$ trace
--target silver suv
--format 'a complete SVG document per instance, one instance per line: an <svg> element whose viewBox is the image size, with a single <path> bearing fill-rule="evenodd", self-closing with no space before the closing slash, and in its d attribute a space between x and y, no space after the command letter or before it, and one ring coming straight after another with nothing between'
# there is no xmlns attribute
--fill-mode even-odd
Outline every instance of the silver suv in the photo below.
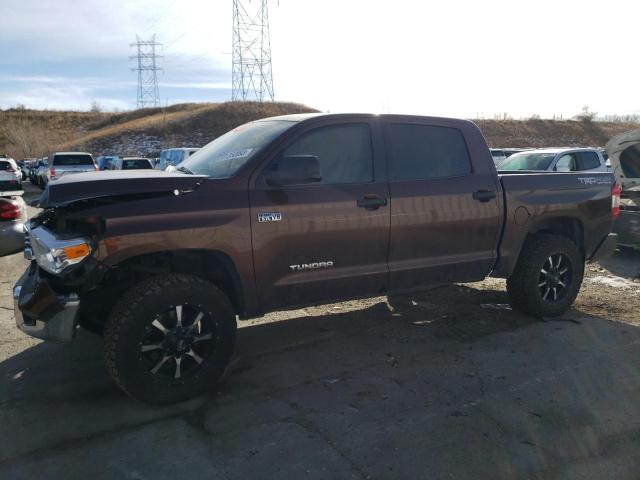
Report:
<svg viewBox="0 0 640 480"><path fill-rule="evenodd" d="M43 189L48 182L69 174L98 171L98 169L91 154L83 152L59 152L51 154L48 158L47 163L38 173L38 183Z"/></svg>
<svg viewBox="0 0 640 480"><path fill-rule="evenodd" d="M498 170L505 171L515 171L519 170L536 171L573 172L608 172L606 164L601 152L597 149L593 148L549 148L545 149L530 150L513 154L497 166Z"/></svg>

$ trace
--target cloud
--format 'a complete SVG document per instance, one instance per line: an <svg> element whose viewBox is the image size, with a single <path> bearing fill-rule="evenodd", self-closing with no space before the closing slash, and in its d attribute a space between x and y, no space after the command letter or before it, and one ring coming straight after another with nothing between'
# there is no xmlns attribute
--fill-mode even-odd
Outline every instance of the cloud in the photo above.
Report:
<svg viewBox="0 0 640 480"><path fill-rule="evenodd" d="M640 75L640 63L631 61L629 46L637 44L636 21L640 12L640 3L610 0L605 10L596 0L540 0L536 3L499 0L443 2L348 0L300 0L270 4L272 57L276 99L298 101L328 111L383 111L475 117L479 111L488 116L509 111L513 116L576 114L585 103L597 112L628 112L640 109L636 83ZM82 108L95 98L106 104L135 106L135 76L129 56L135 53L129 44L139 35L146 39L155 33L162 46L159 78L162 101L223 101L230 98L231 60L231 2L227 0L59 0L47 3L41 0L4 1L0 34L0 106L10 106L20 98L51 108L69 104ZM607 35L561 35L557 25L571 25L575 31L587 31L591 25L608 25Z"/></svg>

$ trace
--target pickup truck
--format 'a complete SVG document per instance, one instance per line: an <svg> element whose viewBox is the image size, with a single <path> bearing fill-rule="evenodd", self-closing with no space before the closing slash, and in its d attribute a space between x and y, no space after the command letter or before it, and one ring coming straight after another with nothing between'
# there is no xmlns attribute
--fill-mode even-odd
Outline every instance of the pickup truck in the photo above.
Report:
<svg viewBox="0 0 640 480"><path fill-rule="evenodd" d="M581 285L585 262L612 253L617 238L611 233L619 192L610 173L497 173L483 135L474 123L462 120L416 116L308 114L270 118L245 124L219 137L180 165L178 172L140 170L77 174L49 183L37 203L44 210L26 224L26 257L33 261L13 289L17 327L32 336L53 341L71 342L78 325L103 334L105 367L117 385L133 397L152 403L170 403L193 397L215 384L225 371L234 350L236 319L249 319L275 310L420 289L457 282L476 282L490 275L505 278L513 308L540 317L561 315L571 306Z"/></svg>
<svg viewBox="0 0 640 480"><path fill-rule="evenodd" d="M98 170L91 154L83 152L57 152L52 154L48 157L47 162L43 167L42 170L38 170L37 179L37 184L43 188L51 181L58 179L65 175L75 174L87 172L92 172Z"/></svg>

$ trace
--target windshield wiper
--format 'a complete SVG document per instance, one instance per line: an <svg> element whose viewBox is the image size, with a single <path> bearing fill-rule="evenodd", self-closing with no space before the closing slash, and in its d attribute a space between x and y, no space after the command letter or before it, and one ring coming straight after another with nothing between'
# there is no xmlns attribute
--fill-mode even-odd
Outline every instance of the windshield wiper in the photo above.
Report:
<svg viewBox="0 0 640 480"><path fill-rule="evenodd" d="M184 166L180 166L182 167L178 167L177 170L190 175L193 175L194 173L186 167Z"/></svg>

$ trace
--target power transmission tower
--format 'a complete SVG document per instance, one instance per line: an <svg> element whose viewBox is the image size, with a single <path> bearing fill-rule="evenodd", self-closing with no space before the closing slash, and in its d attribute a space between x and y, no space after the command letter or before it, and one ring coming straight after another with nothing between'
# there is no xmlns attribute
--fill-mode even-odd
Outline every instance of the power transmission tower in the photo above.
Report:
<svg viewBox="0 0 640 480"><path fill-rule="evenodd" d="M265 100L274 100L274 95L268 13L268 0L237 0L233 0L233 41L232 64L232 100L256 100L261 102Z"/></svg>
<svg viewBox="0 0 640 480"><path fill-rule="evenodd" d="M150 40L142 40L136 34L136 42L129 45L132 47L137 47L137 54L129 57L132 59L137 59L137 67L131 69L138 72L137 104L137 108L154 107L160 106L160 98L158 85L157 72L162 69L157 66L157 59L163 58L156 54L156 47L163 45L155 40L155 33Z"/></svg>

